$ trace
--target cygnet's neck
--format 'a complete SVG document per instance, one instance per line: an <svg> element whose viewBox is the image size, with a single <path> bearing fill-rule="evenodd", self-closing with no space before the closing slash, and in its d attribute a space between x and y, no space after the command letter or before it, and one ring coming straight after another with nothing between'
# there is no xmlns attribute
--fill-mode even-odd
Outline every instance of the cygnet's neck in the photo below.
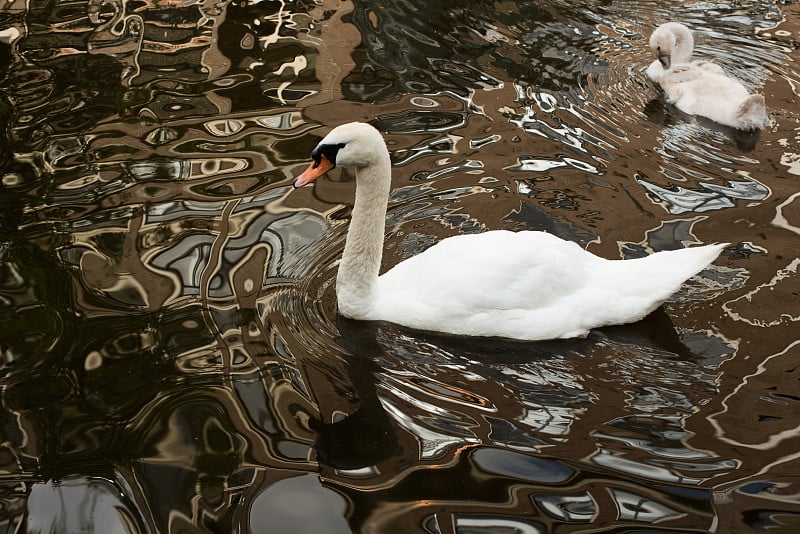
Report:
<svg viewBox="0 0 800 534"><path fill-rule="evenodd" d="M687 28L680 28L675 34L676 41L674 49L672 52L672 66L690 62L693 52L694 43L692 34Z"/></svg>
<svg viewBox="0 0 800 534"><path fill-rule="evenodd" d="M381 263L385 229L385 219L391 183L391 165L388 151L384 150L372 165L358 168L356 176L356 195L345 246L338 272L336 289L339 311L342 315L355 319L370 319L372 310L375 303L377 279Z"/></svg>

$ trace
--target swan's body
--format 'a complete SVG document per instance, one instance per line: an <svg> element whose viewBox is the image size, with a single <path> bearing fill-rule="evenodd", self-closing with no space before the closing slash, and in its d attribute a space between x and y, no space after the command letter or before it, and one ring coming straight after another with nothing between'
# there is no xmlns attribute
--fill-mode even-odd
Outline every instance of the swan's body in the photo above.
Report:
<svg viewBox="0 0 800 534"><path fill-rule="evenodd" d="M336 165L357 167L356 198L336 285L339 312L349 318L363 320L383 320L416 329L468 336L502 337L523 340L537 340L585 336L592 328L638 321L654 310L679 289L682 283L714 260L725 245L714 245L662 252L640 259L619 261L602 259L569 242L540 231L496 231L451 237L406 260L379 277L391 174L390 156L380 134L372 126L354 122L334 129L322 140L312 154L314 162L295 182L296 188L309 183Z"/></svg>
<svg viewBox="0 0 800 534"><path fill-rule="evenodd" d="M649 44L657 59L646 69L647 76L661 86L669 102L685 113L702 116L721 124L744 130L754 130L763 128L769 123L763 95L749 93L739 81L727 76L721 67L709 61L691 61L694 41L690 30L682 24L671 22L659 26L650 37Z"/></svg>

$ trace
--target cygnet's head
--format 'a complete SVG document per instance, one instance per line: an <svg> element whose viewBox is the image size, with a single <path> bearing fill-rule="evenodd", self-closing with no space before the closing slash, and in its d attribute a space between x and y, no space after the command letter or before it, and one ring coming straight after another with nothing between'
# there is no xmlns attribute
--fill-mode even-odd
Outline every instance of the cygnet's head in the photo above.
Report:
<svg viewBox="0 0 800 534"><path fill-rule="evenodd" d="M673 65L689 62L693 49L693 37L691 31L685 26L679 23L671 22L660 26L654 31L649 40L649 44L652 51L665 70L668 69Z"/></svg>
<svg viewBox="0 0 800 534"><path fill-rule="evenodd" d="M335 167L367 167L378 163L388 158L388 152L382 136L374 127L368 124L359 122L353 122L336 127L321 140L311 154L312 164L295 180L294 187L300 187L315 180Z"/></svg>

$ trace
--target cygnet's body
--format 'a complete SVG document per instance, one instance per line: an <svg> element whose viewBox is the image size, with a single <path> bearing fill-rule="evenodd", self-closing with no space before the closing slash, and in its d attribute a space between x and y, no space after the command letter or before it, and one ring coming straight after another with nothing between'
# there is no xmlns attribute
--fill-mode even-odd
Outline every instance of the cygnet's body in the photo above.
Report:
<svg viewBox="0 0 800 534"><path fill-rule="evenodd" d="M769 122L763 95L749 93L739 81L726 75L721 67L709 61L691 61L694 44L692 34L686 26L678 23L671 22L659 26L650 37L649 44L657 59L648 68L646 72L648 77L660 85L666 94L667 101L685 113L702 116L724 125L743 130L763 129Z"/></svg>
<svg viewBox="0 0 800 534"><path fill-rule="evenodd" d="M416 329L466 336L498 337L525 340L537 340L585 336L592 328L638 321L648 315L679 289L683 282L713 261L725 245L719 244L656 253L647 257L630 260L605 260L584 250L576 244L539 231L496 231L451 237L406 260L379 276L383 245L387 204L391 183L391 165L388 151L380 133L368 124L350 123L333 129L312 152L313 163L295 182L295 187L306 185L335 166L356 167L356 200L335 287L340 314L357 320L383 320Z"/></svg>

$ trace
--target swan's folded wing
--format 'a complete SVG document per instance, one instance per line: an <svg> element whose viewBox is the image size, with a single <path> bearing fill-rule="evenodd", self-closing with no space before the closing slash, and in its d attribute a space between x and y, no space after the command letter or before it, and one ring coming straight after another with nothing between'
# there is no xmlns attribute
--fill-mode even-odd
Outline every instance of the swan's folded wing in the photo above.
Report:
<svg viewBox="0 0 800 534"><path fill-rule="evenodd" d="M511 329L524 329L534 335L537 330L543 332L534 338L559 337L556 332L564 328L561 310L575 305L586 279L584 270L600 259L584 251L577 245L541 232L514 232L497 231L449 238L420 254L402 262L379 278L374 318L393 322L414 328L472 335L499 336L525 338L524 334Z"/></svg>
<svg viewBox="0 0 800 534"><path fill-rule="evenodd" d="M717 64L710 61L704 60L697 60L692 62L692 65L703 70L707 72L724 75L724 71L721 66Z"/></svg>

